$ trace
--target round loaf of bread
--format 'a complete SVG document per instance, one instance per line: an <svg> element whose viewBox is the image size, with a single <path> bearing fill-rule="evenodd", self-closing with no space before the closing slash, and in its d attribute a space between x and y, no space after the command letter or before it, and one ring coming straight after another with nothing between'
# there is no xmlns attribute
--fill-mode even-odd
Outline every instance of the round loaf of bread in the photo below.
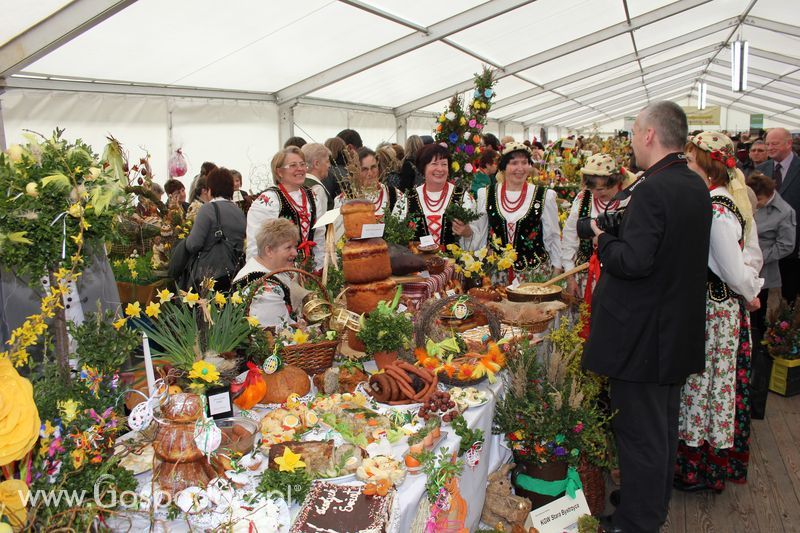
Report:
<svg viewBox="0 0 800 533"><path fill-rule="evenodd" d="M386 279L390 277L392 273L387 243L382 238L371 238L373 239L351 240L346 242L342 254L343 273L345 280L349 283L362 284Z"/></svg>
<svg viewBox="0 0 800 533"><path fill-rule="evenodd" d="M362 314L372 312L377 306L378 302L382 301L391 302L395 295L396 291L396 284L391 278L364 284L349 284L346 293L347 309L358 314Z"/></svg>
<svg viewBox="0 0 800 533"><path fill-rule="evenodd" d="M362 235L362 226L365 224L373 224L377 223L374 206L371 201L364 199L353 199L344 203L341 208L341 212L344 222L345 234L348 239L359 239Z"/></svg>

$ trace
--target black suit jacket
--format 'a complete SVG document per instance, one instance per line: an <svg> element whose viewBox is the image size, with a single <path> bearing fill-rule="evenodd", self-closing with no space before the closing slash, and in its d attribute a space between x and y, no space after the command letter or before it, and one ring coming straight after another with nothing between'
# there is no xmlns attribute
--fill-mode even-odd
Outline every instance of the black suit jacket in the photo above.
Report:
<svg viewBox="0 0 800 533"><path fill-rule="evenodd" d="M602 266L602 274L593 294L590 335L584 348L583 363L585 368L600 374L627 381L667 384L682 384L688 375L703 371L705 362L705 316L707 271L712 211L709 192L700 177L688 168L682 156L671 154L648 169L644 180L633 185L633 192L622 222L618 238L605 232L598 238L598 253Z"/></svg>
<svg viewBox="0 0 800 533"><path fill-rule="evenodd" d="M791 162L780 187L778 191L782 198L794 209L796 213L800 213L800 156L794 154ZM767 176L771 177L774 169L774 160L769 159L755 168ZM800 233L799 231L796 240L794 252L790 256L797 256L798 248L798 243L800 243Z"/></svg>

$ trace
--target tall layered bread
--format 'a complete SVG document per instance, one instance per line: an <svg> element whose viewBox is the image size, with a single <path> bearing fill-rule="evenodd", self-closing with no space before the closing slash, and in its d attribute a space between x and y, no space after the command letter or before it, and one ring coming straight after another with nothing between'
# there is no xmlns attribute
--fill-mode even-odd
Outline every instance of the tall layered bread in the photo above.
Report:
<svg viewBox="0 0 800 533"><path fill-rule="evenodd" d="M348 240L345 244L342 254L342 269L348 289L346 293L347 309L360 315L372 312L380 301L391 301L396 291L396 283L390 279L392 272L388 246L382 238L361 239L363 224L375 224L377 220L374 211L374 205L370 200L355 199L347 202L342 206L341 212L344 219L345 233ZM348 344L354 351L363 352L365 347L352 330L348 330Z"/></svg>
<svg viewBox="0 0 800 533"><path fill-rule="evenodd" d="M200 396L188 393L172 394L162 406L163 417L167 422L161 425L153 445L155 454L159 461L154 468L154 478L161 489L173 495L190 486L206 487L208 483L216 474L202 452L195 444L194 435L196 421L203 416L203 404Z"/></svg>

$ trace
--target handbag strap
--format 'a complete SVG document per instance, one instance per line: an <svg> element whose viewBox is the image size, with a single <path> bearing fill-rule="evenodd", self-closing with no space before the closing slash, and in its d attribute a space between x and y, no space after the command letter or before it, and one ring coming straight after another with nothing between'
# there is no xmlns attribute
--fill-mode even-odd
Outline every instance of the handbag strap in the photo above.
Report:
<svg viewBox="0 0 800 533"><path fill-rule="evenodd" d="M220 221L219 206L218 208L217 202L211 201L212 205L214 208L216 220L216 228L214 234L218 241L222 241L226 240L226 238L222 227Z"/></svg>

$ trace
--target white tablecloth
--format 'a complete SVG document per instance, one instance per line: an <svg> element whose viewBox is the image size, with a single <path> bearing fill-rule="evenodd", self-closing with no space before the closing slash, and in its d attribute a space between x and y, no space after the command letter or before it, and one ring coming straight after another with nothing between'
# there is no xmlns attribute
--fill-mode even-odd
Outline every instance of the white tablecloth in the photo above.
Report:
<svg viewBox="0 0 800 533"><path fill-rule="evenodd" d="M488 474L510 460L511 452L502 444L503 440L500 435L492 435L491 430L497 395L502 393L502 379L498 378L497 383L482 382L477 388L487 391L489 400L486 404L468 409L464 414L470 428L480 428L484 433L485 442L481 452L479 464L473 469L466 465L459 480L459 487L462 496L468 505L468 513L466 525L472 532L479 528L481 512L483 507ZM399 510L400 516L395 518L399 526L396 530L402 532L409 532L421 502L426 496L425 485L427 476L423 474L408 475L398 489L399 506L394 508ZM448 448L451 452L457 450L460 444L460 439L448 425L442 428L448 433L435 450L437 454L441 447ZM152 531L190 531L185 520L161 521ZM147 516L137 515L132 517L132 531L141 530L146 531L150 530ZM409 447L405 443L397 443L392 449L394 456L400 460ZM150 475L139 476L140 487L150 483ZM296 504L291 507L292 520L298 514L300 506ZM124 529L128 529L127 522Z"/></svg>

